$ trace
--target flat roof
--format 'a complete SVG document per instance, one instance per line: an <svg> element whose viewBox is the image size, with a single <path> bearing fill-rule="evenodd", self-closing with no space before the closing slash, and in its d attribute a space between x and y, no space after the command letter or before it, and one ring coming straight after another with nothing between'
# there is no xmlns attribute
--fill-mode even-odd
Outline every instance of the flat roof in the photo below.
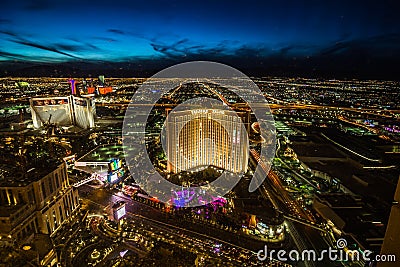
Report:
<svg viewBox="0 0 400 267"><path fill-rule="evenodd" d="M240 210L241 212L250 214L255 215L263 221L269 224L279 224L283 223L283 217L280 217L278 213L276 211L272 206L265 205L263 201L262 201L257 198L234 198L233 200L235 208L236 209Z"/></svg>
<svg viewBox="0 0 400 267"><path fill-rule="evenodd" d="M135 147L128 147L123 145L117 144L112 144L108 145L102 145L97 147L79 159L78 162L109 162L111 159L116 158L121 158L119 159L125 158L126 154L125 152L133 152L137 150L137 148Z"/></svg>
<svg viewBox="0 0 400 267"><path fill-rule="evenodd" d="M41 162L41 164L35 164L35 167L27 167L27 170L23 173L20 165L16 164L13 165L9 164L0 164L0 187L23 187L28 185L31 183L39 180L59 167L62 163L61 161L51 160L50 159Z"/></svg>

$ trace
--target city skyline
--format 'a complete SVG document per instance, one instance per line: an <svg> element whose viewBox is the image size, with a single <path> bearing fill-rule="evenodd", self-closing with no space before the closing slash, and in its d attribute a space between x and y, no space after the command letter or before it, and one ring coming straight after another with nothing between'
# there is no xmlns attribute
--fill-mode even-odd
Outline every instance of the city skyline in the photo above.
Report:
<svg viewBox="0 0 400 267"><path fill-rule="evenodd" d="M261 77L250 80L260 89L261 99L268 101L275 131L264 130L249 105L256 95L250 92L243 79L232 79L240 82L245 93L240 96L229 86L222 86L218 83L230 84L223 77L205 82L195 79L188 83L180 83L177 79L109 78L105 75L90 79L77 78L72 85L69 78L0 78L1 117L2 127L0 145L3 149L0 171L0 242L5 248L1 250L3 263L22 267L27 262L38 265L85 266L123 264L181 266L203 266L221 264L231 266L337 266L331 259L283 259L278 256L259 256L260 252L278 249L290 255L290 251L307 252L311 248L318 252L329 248L373 253L373 257L383 256L394 267L398 251L387 243L384 252L380 252L387 225L394 225L389 220L390 207L398 208L393 196L399 176L399 82L351 80L321 80L297 78ZM179 171L168 169L169 153L164 150L162 140L163 126L167 117L176 122L183 118L186 124L168 125L177 130L170 143L187 159L178 160ZM71 191L58 190L61 181L51 174L53 163L63 169ZM73 215L67 218L69 192L75 192L79 202ZM258 169L264 178L257 190L251 191L250 186ZM233 174L232 163L248 168L239 181ZM213 152L212 141L217 149L225 147L226 151L214 155L228 161L213 162ZM262 145L271 144L273 159L265 158ZM150 100L175 83L156 103L148 104ZM206 97L212 102L199 110ZM234 187L225 192L224 180ZM371 260L362 258L356 264L362 265ZM25 188L33 188L36 196L26 192ZM41 201L46 192L52 192L48 199ZM230 110L215 110L217 104ZM33 210L36 204L37 216L26 211ZM200 102L187 102L200 97ZM143 107L150 112L146 118ZM249 156L240 158L242 152Z"/></svg>
<svg viewBox="0 0 400 267"><path fill-rule="evenodd" d="M93 267L115 266L278 267L398 267L400 259L398 236L400 181L400 28L399 3L391 0L375 1L274 1L202 1L160 0L150 1L6 0L1 3L0 36L0 266Z"/></svg>

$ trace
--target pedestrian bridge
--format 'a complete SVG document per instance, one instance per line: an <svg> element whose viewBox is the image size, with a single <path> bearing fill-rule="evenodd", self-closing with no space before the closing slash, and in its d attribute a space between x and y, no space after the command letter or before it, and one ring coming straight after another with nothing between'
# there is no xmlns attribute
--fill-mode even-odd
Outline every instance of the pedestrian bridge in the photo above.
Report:
<svg viewBox="0 0 400 267"><path fill-rule="evenodd" d="M96 173L91 173L93 174L89 177L85 179L79 181L73 184L74 187L78 187L91 181L96 180L94 179L101 181L100 178L100 176Z"/></svg>

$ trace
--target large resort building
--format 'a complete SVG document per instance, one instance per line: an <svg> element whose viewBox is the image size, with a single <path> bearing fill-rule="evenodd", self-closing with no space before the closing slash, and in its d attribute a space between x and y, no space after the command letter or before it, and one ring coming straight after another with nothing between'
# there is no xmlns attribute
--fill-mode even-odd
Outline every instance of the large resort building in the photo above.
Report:
<svg viewBox="0 0 400 267"><path fill-rule="evenodd" d="M21 244L33 238L34 234L43 234L51 236L55 234L60 227L64 223L78 210L79 204L78 194L77 190L70 185L69 182L65 163L58 163L45 169L33 168L23 173L10 169L2 169L2 179L0 181L0 200L1 204L0 215L0 245L15 245L9 243L14 242Z"/></svg>
<svg viewBox="0 0 400 267"><path fill-rule="evenodd" d="M74 96L73 94L69 96L49 97L42 97L32 98L30 102L33 124L35 128L39 128L47 124L53 123L57 126L76 126L83 129L93 128L96 115L95 101L91 98Z"/></svg>
<svg viewBox="0 0 400 267"><path fill-rule="evenodd" d="M233 173L243 173L247 171L248 157L248 138L247 133L241 118L234 111L215 109L195 109L197 110L178 111L170 113L167 120L167 137L168 171L172 173L176 173L210 165L219 167Z"/></svg>

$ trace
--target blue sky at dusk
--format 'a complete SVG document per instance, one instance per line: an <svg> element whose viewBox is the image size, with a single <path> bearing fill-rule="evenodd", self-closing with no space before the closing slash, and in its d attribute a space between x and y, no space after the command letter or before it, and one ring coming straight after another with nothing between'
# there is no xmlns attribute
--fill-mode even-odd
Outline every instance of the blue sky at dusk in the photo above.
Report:
<svg viewBox="0 0 400 267"><path fill-rule="evenodd" d="M391 60L400 56L399 39L400 18L396 1L300 1L195 1L102 1L95 1L91 3L79 1L2 1L0 20L0 62L34 62L48 63L96 61L119 62L134 62L140 60L169 60L182 61L195 59L243 62L256 58L256 64L267 64L272 60L281 59L291 65L294 60L313 60L311 64L329 59L354 57L357 62L361 60Z"/></svg>

